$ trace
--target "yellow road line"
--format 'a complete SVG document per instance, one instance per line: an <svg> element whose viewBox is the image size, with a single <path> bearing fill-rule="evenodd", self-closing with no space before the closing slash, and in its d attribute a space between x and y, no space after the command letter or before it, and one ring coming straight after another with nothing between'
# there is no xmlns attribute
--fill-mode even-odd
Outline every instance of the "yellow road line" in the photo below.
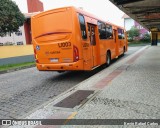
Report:
<svg viewBox="0 0 160 128"><path fill-rule="evenodd" d="M75 117L76 114L77 116L77 112L73 112L66 120L64 123L64 125L68 123L66 122L68 122Z"/></svg>

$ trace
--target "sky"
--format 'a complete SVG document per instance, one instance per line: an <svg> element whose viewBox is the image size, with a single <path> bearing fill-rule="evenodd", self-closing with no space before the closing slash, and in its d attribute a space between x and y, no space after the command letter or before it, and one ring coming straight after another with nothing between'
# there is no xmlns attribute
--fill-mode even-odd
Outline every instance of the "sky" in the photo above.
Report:
<svg viewBox="0 0 160 128"><path fill-rule="evenodd" d="M122 17L124 13L115 6L108 0L39 0L43 2L44 6L44 10L48 10L60 7L69 6L82 7L84 11L90 12L90 13L95 15L103 20L108 21L115 24L120 26L124 26L123 20ZM27 0L12 0L16 2L16 3L19 7L22 12L27 13Z"/></svg>

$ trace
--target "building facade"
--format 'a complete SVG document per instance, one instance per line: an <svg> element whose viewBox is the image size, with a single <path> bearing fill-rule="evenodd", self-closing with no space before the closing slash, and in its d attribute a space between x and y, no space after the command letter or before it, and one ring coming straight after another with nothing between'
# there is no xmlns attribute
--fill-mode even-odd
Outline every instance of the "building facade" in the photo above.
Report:
<svg viewBox="0 0 160 128"><path fill-rule="evenodd" d="M137 27L135 28L139 29L140 35L140 37L143 37L144 34L149 33L147 29L146 29L134 20L127 15L125 13L122 18L124 19L124 29L125 27L126 31L128 31L133 27Z"/></svg>
<svg viewBox="0 0 160 128"><path fill-rule="evenodd" d="M4 37L0 37L0 46L7 45L25 45L26 43L25 33L24 26L21 26L19 29L19 31L11 34L9 33L5 36Z"/></svg>
<svg viewBox="0 0 160 128"><path fill-rule="evenodd" d="M31 27L30 20L31 16L36 14L42 11L44 11L43 4L40 0L27 0L28 12L29 13L24 13L24 15L26 19L26 20L23 26L20 27L18 32L13 32L15 33L8 34L4 37L0 37L0 46L9 45L23 45L30 44L32 43L31 38Z"/></svg>

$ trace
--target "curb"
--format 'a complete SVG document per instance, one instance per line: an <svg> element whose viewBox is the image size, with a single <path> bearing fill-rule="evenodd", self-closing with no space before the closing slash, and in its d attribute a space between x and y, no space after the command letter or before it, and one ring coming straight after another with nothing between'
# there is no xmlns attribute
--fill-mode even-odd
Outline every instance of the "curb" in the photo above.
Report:
<svg viewBox="0 0 160 128"><path fill-rule="evenodd" d="M20 67L7 70L0 71L0 74L11 73L12 72L21 70L34 67L36 66L34 63L33 65Z"/></svg>

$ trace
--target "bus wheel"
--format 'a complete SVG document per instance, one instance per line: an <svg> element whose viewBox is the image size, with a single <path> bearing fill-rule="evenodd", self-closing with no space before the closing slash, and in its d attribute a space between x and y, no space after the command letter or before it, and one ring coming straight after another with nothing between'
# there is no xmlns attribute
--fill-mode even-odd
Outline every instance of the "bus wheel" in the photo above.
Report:
<svg viewBox="0 0 160 128"><path fill-rule="evenodd" d="M110 52L107 52L106 61L106 66L108 67L110 65L111 61L111 57Z"/></svg>

